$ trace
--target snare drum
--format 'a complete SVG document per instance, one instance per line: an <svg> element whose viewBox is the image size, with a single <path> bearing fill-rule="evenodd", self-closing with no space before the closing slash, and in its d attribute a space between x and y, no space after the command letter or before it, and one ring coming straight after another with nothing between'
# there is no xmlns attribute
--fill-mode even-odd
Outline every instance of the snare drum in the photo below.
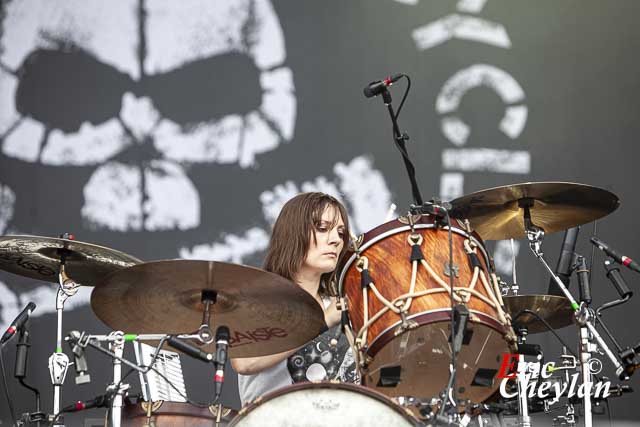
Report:
<svg viewBox="0 0 640 427"><path fill-rule="evenodd" d="M298 383L275 391L255 400L240 411L238 416L228 425L238 427L271 427L294 426L315 427L338 426L345 427L368 426L417 426L418 422L409 411L399 406L385 396L373 390L356 385L345 383L326 382L322 383Z"/></svg>
<svg viewBox="0 0 640 427"><path fill-rule="evenodd" d="M354 337L354 351L358 356L358 366L364 384L390 396L435 397L447 387L451 357L450 335L451 313L449 282L452 274L456 304L464 304L470 313L461 351L457 357L456 393L459 401L481 402L497 390L500 382L495 378L504 353L513 353L515 339L508 315L504 313L496 277L482 242L478 236L459 227L452 226L453 266L449 267L449 239L447 227L438 225L430 215L413 215L385 223L359 237L342 267L338 285L339 293L349 299L349 316Z"/></svg>

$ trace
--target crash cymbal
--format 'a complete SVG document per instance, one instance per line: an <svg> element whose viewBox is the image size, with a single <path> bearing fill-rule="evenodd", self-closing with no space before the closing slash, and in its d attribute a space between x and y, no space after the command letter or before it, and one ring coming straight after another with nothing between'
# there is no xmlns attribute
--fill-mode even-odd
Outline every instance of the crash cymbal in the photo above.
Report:
<svg viewBox="0 0 640 427"><path fill-rule="evenodd" d="M296 284L278 275L255 268L221 262L189 260L163 260L136 265L113 273L97 284L91 295L91 305L97 316L112 329L136 334L155 333L177 334L195 332L203 321L204 305L201 301L203 291L213 291L216 295L216 302L212 305L210 326L213 331L220 325L227 325L231 332L230 351L231 357L251 357L273 354L296 348L317 336L325 326L323 310L313 297ZM215 343L203 346L203 350L211 352L215 350Z"/></svg>
<svg viewBox="0 0 640 427"><path fill-rule="evenodd" d="M554 329L559 329L570 325L574 323L574 312L568 299L562 296L548 295L519 295L515 296L502 296L506 310L512 317L512 325L517 333L517 329L523 327L527 328L529 334L543 332L547 332L548 328L532 314L524 313L518 316L521 311L527 309L532 311L545 320Z"/></svg>
<svg viewBox="0 0 640 427"><path fill-rule="evenodd" d="M9 236L0 236L0 269L19 275L39 280L58 283L58 275L62 256L65 256L65 272L72 280L81 285L92 286L100 279L112 272L132 265L142 263L139 259L127 254L108 248L92 244L66 239L24 235L11 235Z"/></svg>
<svg viewBox="0 0 640 427"><path fill-rule="evenodd" d="M562 182L539 182L508 185L480 191L466 195L452 201L451 216L460 220L468 219L473 229L485 240L497 240L525 237L524 212L523 204L528 201L533 204L529 208L533 224L542 228L547 234L563 230L596 220L614 211L619 205L619 199L615 194L600 188L582 184Z"/></svg>

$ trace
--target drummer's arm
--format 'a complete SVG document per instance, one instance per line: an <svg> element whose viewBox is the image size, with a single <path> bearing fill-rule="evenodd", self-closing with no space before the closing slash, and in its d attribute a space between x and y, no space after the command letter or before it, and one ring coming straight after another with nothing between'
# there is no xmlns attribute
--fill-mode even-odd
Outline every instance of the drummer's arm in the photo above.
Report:
<svg viewBox="0 0 640 427"><path fill-rule="evenodd" d="M284 352L266 356L242 358L231 358L231 364L233 368L238 374L247 375L254 375L274 366L287 358L296 352L298 348Z"/></svg>
<svg viewBox="0 0 640 427"><path fill-rule="evenodd" d="M286 359L297 351L301 346L292 350L267 356L244 358L231 358L231 365L237 373L244 375L254 375L264 370L272 367ZM339 323L341 316L341 312L336 309L335 301L332 302L324 311L325 322L329 328L333 327Z"/></svg>

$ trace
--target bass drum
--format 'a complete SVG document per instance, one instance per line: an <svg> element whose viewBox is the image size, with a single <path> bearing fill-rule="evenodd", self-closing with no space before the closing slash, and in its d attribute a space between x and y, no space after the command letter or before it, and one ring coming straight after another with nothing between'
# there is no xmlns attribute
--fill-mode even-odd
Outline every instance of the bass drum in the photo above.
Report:
<svg viewBox="0 0 640 427"><path fill-rule="evenodd" d="M122 427L147 427L145 426L166 427L186 426L193 427L212 427L216 425L217 406L211 406L207 408L197 407L187 403L157 401L159 402L141 402L137 404L126 404L123 410ZM237 415L237 411L232 409L223 407L221 417L220 427L226 427L230 421Z"/></svg>
<svg viewBox="0 0 640 427"><path fill-rule="evenodd" d="M456 305L468 310L469 315L461 350L457 357L456 393L460 401L481 402L495 392L500 385L496 376L504 353L513 353L515 338L508 316L502 310L502 299L491 263L479 236L454 226L452 232L453 266L449 266L449 235L447 227L439 225L428 214L399 218L379 226L359 237L352 245L352 253L346 257L341 269L337 291L349 299L349 316L354 337L353 344L363 384L391 397L435 397L446 388L449 379L451 310L449 285L452 275Z"/></svg>
<svg viewBox="0 0 640 427"><path fill-rule="evenodd" d="M418 422L409 411L399 406L383 395L372 390L354 384L325 382L326 383L300 383L285 387L255 400L240 411L238 416L228 425L240 427L318 427L335 426L348 427L371 426L418 426Z"/></svg>

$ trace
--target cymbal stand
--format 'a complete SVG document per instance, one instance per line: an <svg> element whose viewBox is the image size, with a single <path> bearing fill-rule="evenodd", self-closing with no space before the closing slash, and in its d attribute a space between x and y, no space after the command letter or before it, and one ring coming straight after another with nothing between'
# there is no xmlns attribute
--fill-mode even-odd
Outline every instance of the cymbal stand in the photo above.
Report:
<svg viewBox="0 0 640 427"><path fill-rule="evenodd" d="M571 376L570 371L577 370L577 359L572 355L567 352L567 348L563 346L562 362L562 366L554 368L554 372L563 371L564 381L568 385L571 381ZM559 415L554 418L554 424L565 425L572 427L576 426L577 424L574 405L571 399L567 399L565 415ZM560 401L561 396L557 395L550 402L545 400L545 413L550 413L550 406Z"/></svg>
<svg viewBox="0 0 640 427"><path fill-rule="evenodd" d="M204 305L203 315L201 324L198 330L198 336L199 340L203 343L209 344L214 341L214 337L210 327L211 323L212 305L216 304L217 298L217 292L210 290L203 290L201 293L201 301Z"/></svg>
<svg viewBox="0 0 640 427"><path fill-rule="evenodd" d="M125 334L121 331L115 331L107 335L91 335L82 333L75 335L73 333L68 335L66 339L78 344L83 347L89 346L112 358L113 372L113 381L107 388L107 395L113 396L111 403L111 427L121 427L122 409L124 405L124 398L129 388L129 384L122 384L122 366L123 364L142 373L146 373L152 368L149 366L141 366L129 361L123 357L125 342L134 341L152 341L163 340L169 337L169 335L163 334ZM176 336L183 339L200 339L199 334L182 334ZM109 350L102 347L99 342L107 342L109 345Z"/></svg>
<svg viewBox="0 0 640 427"><path fill-rule="evenodd" d="M527 373L525 369L521 374L519 367L516 376L516 380L518 396L518 426L523 427L531 427L531 419L528 412L528 399L526 387L527 382L525 379ZM523 327L518 329L517 333L518 335L518 344L525 344L528 333L527 327ZM518 363L524 363L524 355L520 354L518 359Z"/></svg>
<svg viewBox="0 0 640 427"><path fill-rule="evenodd" d="M116 339L110 341L109 344L110 350L114 353L115 357L113 359L113 383L106 389L114 395L111 405L111 427L121 427L122 409L124 405L124 396L129 387L129 384L122 384L122 363L121 361L123 356L125 339L123 332L117 331L110 334Z"/></svg>
<svg viewBox="0 0 640 427"><path fill-rule="evenodd" d="M55 425L60 426L64 425L63 417L57 417L60 410L61 391L69 365L69 358L66 354L62 352L62 327L64 304L66 300L76 294L80 285L75 282L66 274L65 267L66 256L65 249L60 249L61 254L61 258L59 274L59 285L56 298L57 324L56 347L54 352L50 357L48 363L51 379L54 388L53 407L53 416L55 420Z"/></svg>
<svg viewBox="0 0 640 427"><path fill-rule="evenodd" d="M596 329L592 322L592 316L586 304L578 304L563 282L555 273L546 261L541 250L542 242L545 234L543 229L533 224L531 220L530 209L533 205L533 200L524 198L519 201L519 206L524 209L524 222L526 235L531 249L536 257L547 270L562 292L571 304L577 322L580 326L581 348L581 368L583 376L583 383L585 390L583 402L585 422L585 427L592 427L591 397L590 393L593 386L589 367L590 353L594 350L594 346L589 340L593 338L610 359L616 369L616 373L619 377L625 370Z"/></svg>

